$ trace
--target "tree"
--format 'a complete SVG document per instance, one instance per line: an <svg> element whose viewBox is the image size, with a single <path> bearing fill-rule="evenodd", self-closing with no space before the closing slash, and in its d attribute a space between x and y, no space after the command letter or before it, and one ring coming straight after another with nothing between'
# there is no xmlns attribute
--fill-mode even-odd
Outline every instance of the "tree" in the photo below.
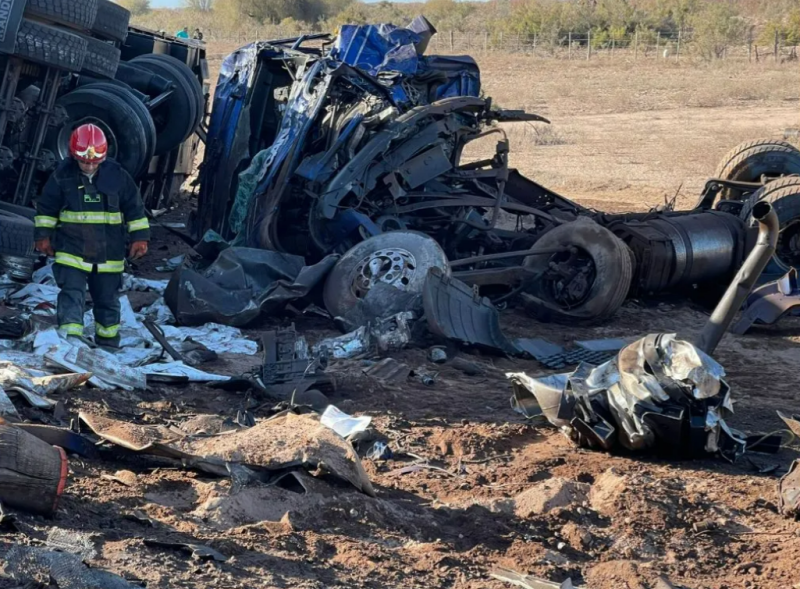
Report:
<svg viewBox="0 0 800 589"><path fill-rule="evenodd" d="M140 16L148 13L151 11L150 0L118 0L119 4L129 10L133 16Z"/></svg>
<svg viewBox="0 0 800 589"><path fill-rule="evenodd" d="M186 9L201 12L207 12L212 10L213 4L213 0L183 0L183 4Z"/></svg>
<svg viewBox="0 0 800 589"><path fill-rule="evenodd" d="M726 3L707 4L698 12L694 15L690 22L693 26L693 44L704 59L721 59L727 47L744 41L746 37L747 25L746 21L740 17L734 6Z"/></svg>

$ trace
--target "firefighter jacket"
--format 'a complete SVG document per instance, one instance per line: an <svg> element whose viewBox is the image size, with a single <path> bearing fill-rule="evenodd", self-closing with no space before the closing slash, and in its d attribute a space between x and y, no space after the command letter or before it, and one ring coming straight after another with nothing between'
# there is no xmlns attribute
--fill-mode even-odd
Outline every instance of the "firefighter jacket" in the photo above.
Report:
<svg viewBox="0 0 800 589"><path fill-rule="evenodd" d="M123 271L128 236L131 241L149 241L149 225L138 189L130 175L114 160L108 159L101 164L91 180L83 174L75 160L68 159L61 163L46 184L37 202L37 214L35 218L35 239L51 238L56 255L55 262L90 272L96 264L98 272L114 273Z"/></svg>

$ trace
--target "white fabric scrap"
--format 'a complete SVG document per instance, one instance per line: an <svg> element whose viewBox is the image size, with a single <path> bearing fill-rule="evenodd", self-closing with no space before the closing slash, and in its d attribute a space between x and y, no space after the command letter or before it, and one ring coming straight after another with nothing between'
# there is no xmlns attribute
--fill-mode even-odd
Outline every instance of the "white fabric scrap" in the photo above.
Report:
<svg viewBox="0 0 800 589"><path fill-rule="evenodd" d="M371 422L371 417L367 416L354 417L343 412L333 405L329 405L323 413L319 422L329 428L344 438L346 438L356 433L365 431L369 426Z"/></svg>

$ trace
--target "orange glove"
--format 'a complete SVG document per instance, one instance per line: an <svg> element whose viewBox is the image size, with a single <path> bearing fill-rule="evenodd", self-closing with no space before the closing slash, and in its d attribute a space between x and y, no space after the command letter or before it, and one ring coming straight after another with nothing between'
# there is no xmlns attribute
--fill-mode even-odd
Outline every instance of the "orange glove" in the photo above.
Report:
<svg viewBox="0 0 800 589"><path fill-rule="evenodd" d="M148 251L148 241L135 241L130 244L129 259L137 259L143 257Z"/></svg>
<svg viewBox="0 0 800 589"><path fill-rule="evenodd" d="M54 256L55 254L53 247L52 247L50 239L46 237L35 242L35 249L49 256Z"/></svg>

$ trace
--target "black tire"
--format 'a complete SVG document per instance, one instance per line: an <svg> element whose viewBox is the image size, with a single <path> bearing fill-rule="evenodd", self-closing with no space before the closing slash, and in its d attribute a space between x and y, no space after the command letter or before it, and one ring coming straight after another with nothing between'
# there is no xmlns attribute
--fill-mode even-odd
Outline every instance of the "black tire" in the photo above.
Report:
<svg viewBox="0 0 800 589"><path fill-rule="evenodd" d="M419 300L420 310L422 304L421 295L429 269L433 267L441 268L448 276L450 272L446 255L437 242L425 234L412 231L394 231L375 236L359 243L344 254L331 271L325 282L323 296L325 307L333 317L348 317L365 297L369 289L364 287L361 278L369 268L364 266L369 258L387 261L390 265L381 264L384 279L376 281L392 284L402 290L398 292L420 295ZM408 297L396 296L381 309L382 316L387 317L408 309ZM394 271L399 266L401 270Z"/></svg>
<svg viewBox="0 0 800 589"><path fill-rule="evenodd" d="M722 179L746 182L761 182L763 176L773 179L794 174L800 174L800 151L790 143L779 140L766 139L743 143L733 149L724 156L715 176ZM724 200L738 199L738 192L724 189L720 192L720 198Z"/></svg>
<svg viewBox="0 0 800 589"><path fill-rule="evenodd" d="M101 127L106 134L109 144L109 156L115 159L132 177L137 178L144 168L148 151L146 132L135 111L125 100L105 90L89 88L79 88L62 97L56 102L66 109L70 117L69 122L60 129L54 131L48 138L48 146L61 159L68 157L68 144L71 133L77 126L86 122L91 122Z"/></svg>
<svg viewBox="0 0 800 589"><path fill-rule="evenodd" d="M33 220L36 214L35 209L29 207L25 207L20 205L16 205L0 201L0 214L4 212L6 213L10 213L24 217Z"/></svg>
<svg viewBox="0 0 800 589"><path fill-rule="evenodd" d="M633 276L633 257L627 245L610 231L589 219L581 218L575 221L561 225L551 230L535 243L533 249L574 248L590 258L594 266L594 276L587 294L570 306L565 306L551 294L550 281L542 278L529 288L527 293L522 294L527 310L541 320L577 324L595 324L609 319L622 305L630 289ZM555 257L563 254L529 256L524 263L526 267L544 274Z"/></svg>
<svg viewBox="0 0 800 589"><path fill-rule="evenodd" d="M127 37L129 24L131 15L130 11L110 0L98 0L96 17L90 31L97 36L109 40L123 42Z"/></svg>
<svg viewBox="0 0 800 589"><path fill-rule="evenodd" d="M779 219L781 229L775 254L773 259L783 271L788 271L791 266L800 269L800 176L790 176L769 183L750 196L743 206L740 216L747 226L754 226L758 223L752 217L752 211L755 204L761 201L769 202L773 207Z"/></svg>
<svg viewBox="0 0 800 589"><path fill-rule="evenodd" d="M87 44L87 50L83 65L82 72L114 79L120 60L120 49L108 42L90 37L85 37Z"/></svg>
<svg viewBox="0 0 800 589"><path fill-rule="evenodd" d="M147 144L147 149L145 159L145 165L148 165L154 154L157 137L154 123L149 111L143 102L129 90L116 84L99 82L98 83L88 84L81 87L87 89L94 88L105 91L118 97L125 101L125 103L133 109L137 116L145 133Z"/></svg>
<svg viewBox="0 0 800 589"><path fill-rule="evenodd" d="M87 46L86 40L75 34L54 27L23 19L16 36L15 55L27 60L69 71L78 71L82 68Z"/></svg>
<svg viewBox="0 0 800 589"><path fill-rule="evenodd" d="M98 0L27 0L24 13L44 20L80 30L89 30L95 20L97 13Z"/></svg>
<svg viewBox="0 0 800 589"><path fill-rule="evenodd" d="M198 78L187 64L176 58L170 55L160 54L145 54L134 59L144 62L157 63L172 66L184 78L191 89L196 108L196 115L193 132L199 126L203 119L205 108L205 99L202 86Z"/></svg>
<svg viewBox="0 0 800 589"><path fill-rule="evenodd" d="M171 151L183 143L197 129L197 105L194 93L194 89L180 69L167 61L146 59L153 56L139 56L128 63L147 70L168 80L173 83L175 87L169 100L151 113L157 129L156 155L161 155Z"/></svg>
<svg viewBox="0 0 800 589"><path fill-rule="evenodd" d="M27 257L33 255L34 251L34 225L33 221L23 216L0 210L0 255L4 255L20 257Z"/></svg>

